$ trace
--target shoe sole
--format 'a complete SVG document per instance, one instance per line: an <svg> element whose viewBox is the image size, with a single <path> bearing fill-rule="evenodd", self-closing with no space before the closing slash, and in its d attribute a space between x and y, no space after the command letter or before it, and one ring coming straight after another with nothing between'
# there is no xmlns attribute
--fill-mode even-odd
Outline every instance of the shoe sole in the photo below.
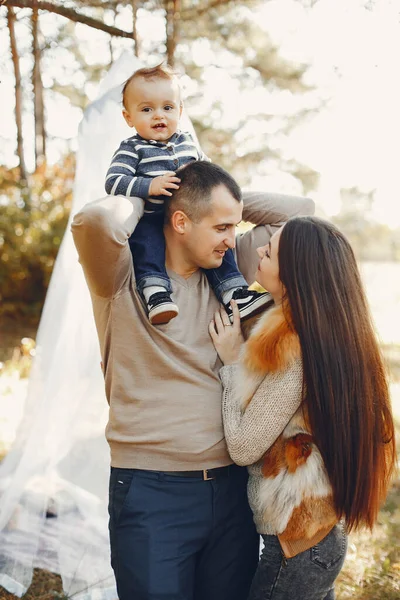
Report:
<svg viewBox="0 0 400 600"><path fill-rule="evenodd" d="M241 321L243 321L250 317L258 315L268 304L272 303L272 297L269 295L267 299L264 295L262 298L257 298L254 302L242 309L242 311L239 307L239 310ZM231 324L233 321L233 314L229 316Z"/></svg>
<svg viewBox="0 0 400 600"><path fill-rule="evenodd" d="M162 306L157 308L149 314L149 319L151 324L155 325L166 324L171 320L177 316L179 312L177 308L168 308L166 309Z"/></svg>

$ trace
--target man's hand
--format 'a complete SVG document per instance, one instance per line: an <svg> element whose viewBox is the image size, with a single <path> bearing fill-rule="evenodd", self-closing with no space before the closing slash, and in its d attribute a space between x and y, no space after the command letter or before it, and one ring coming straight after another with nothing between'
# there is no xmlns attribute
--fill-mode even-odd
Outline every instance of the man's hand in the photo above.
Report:
<svg viewBox="0 0 400 600"><path fill-rule="evenodd" d="M230 324L228 315L222 305L220 310L215 313L214 319L209 326L209 333L220 358L224 365L228 365L233 364L238 361L241 349L244 339L241 332L240 323L240 317L239 310L235 301L231 301L233 313L233 324Z"/></svg>
<svg viewBox="0 0 400 600"><path fill-rule="evenodd" d="M156 196L160 195L173 196L169 189L180 189L178 183L180 183L180 179L176 177L175 172L168 172L160 176L155 177L150 184L149 193L150 196Z"/></svg>

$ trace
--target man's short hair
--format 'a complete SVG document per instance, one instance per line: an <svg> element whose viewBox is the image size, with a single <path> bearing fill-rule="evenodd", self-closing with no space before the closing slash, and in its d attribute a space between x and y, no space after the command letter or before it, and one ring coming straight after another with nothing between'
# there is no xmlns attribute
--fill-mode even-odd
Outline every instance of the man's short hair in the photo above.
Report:
<svg viewBox="0 0 400 600"><path fill-rule="evenodd" d="M125 109L126 109L125 101L125 97L127 89L132 81L141 78L150 81L156 79L160 79L177 80L176 72L172 68L172 67L165 63L162 63L153 67L146 68L142 68L137 70L128 78L124 84L122 92L122 102Z"/></svg>
<svg viewBox="0 0 400 600"><path fill-rule="evenodd" d="M179 190L173 190L173 194L166 202L166 222L169 222L172 215L175 211L180 210L184 212L192 222L198 223L211 212L211 194L213 189L221 185L226 187L236 201L241 203L242 197L240 187L231 175L221 167L212 163L205 161L194 161L178 169L176 173L180 179Z"/></svg>

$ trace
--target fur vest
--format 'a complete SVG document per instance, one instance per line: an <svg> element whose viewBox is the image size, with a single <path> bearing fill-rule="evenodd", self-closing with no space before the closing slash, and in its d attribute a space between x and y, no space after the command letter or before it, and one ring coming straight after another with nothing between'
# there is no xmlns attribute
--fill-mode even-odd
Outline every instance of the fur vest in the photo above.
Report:
<svg viewBox="0 0 400 600"><path fill-rule="evenodd" d="M258 496L258 509L277 534L285 555L290 557L313 546L326 536L338 520L332 501L332 490L320 451L314 442L304 406L300 406L277 439L262 458L262 479ZM286 370L295 359L301 358L300 342L288 316L285 317L281 306L276 306L264 313L253 329L244 347L241 393L242 410L245 410L255 390L250 389L268 373Z"/></svg>

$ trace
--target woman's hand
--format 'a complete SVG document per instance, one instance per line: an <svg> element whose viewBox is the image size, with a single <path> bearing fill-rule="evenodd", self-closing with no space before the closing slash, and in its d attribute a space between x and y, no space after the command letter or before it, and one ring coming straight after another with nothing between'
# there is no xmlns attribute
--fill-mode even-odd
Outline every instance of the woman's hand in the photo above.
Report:
<svg viewBox="0 0 400 600"><path fill-rule="evenodd" d="M222 305L220 310L215 313L214 319L209 326L209 333L220 358L224 365L233 364L238 361L241 347L244 341L241 331L239 310L235 301L232 301L231 304L233 312L233 324L230 324L228 315Z"/></svg>

